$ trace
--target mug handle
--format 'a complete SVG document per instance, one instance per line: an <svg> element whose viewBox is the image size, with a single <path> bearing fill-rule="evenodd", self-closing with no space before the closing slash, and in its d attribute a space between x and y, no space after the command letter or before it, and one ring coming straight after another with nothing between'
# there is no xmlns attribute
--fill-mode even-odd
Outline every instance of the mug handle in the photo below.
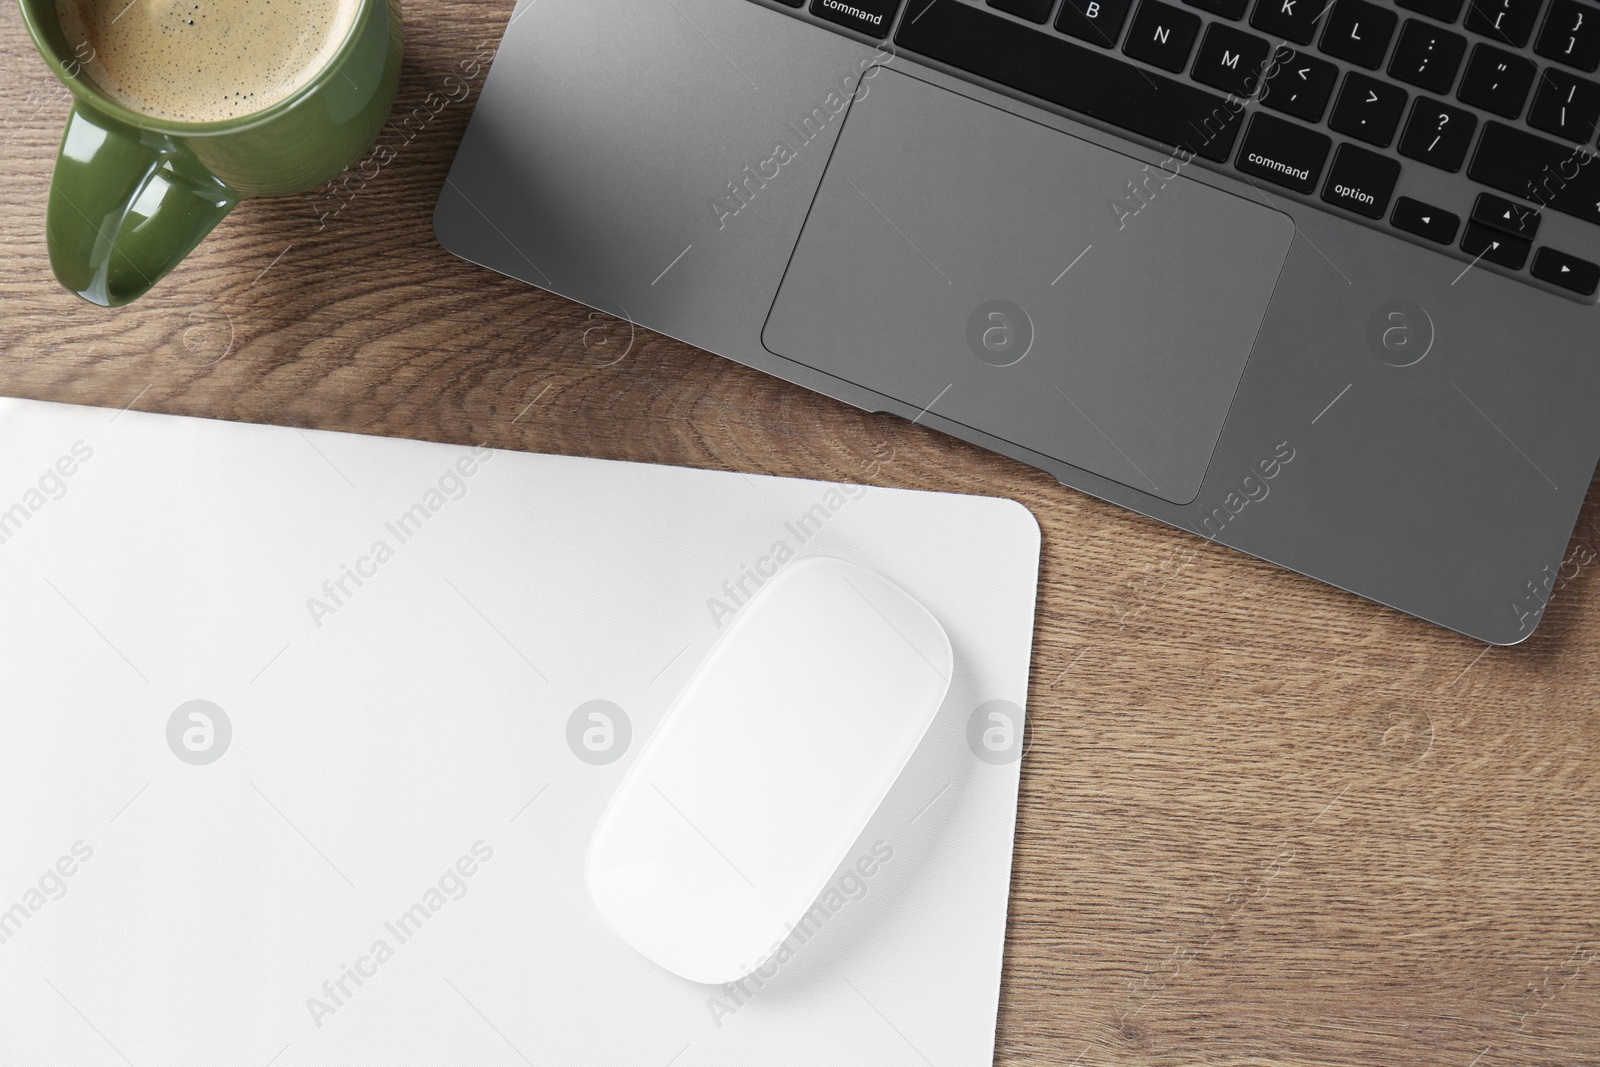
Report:
<svg viewBox="0 0 1600 1067"><path fill-rule="evenodd" d="M101 307L120 307L142 296L184 258L242 198L207 171L190 154L167 141L154 146L79 101L74 103L59 149L47 211L47 245L54 274L65 287Z"/></svg>

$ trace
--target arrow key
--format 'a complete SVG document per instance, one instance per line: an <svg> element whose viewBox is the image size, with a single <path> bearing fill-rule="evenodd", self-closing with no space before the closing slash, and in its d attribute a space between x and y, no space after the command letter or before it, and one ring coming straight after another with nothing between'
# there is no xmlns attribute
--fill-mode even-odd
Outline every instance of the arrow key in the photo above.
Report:
<svg viewBox="0 0 1600 1067"><path fill-rule="evenodd" d="M1483 193L1478 196L1471 214L1472 221L1530 241L1537 235L1542 215L1537 209L1524 206L1488 193Z"/></svg>
<svg viewBox="0 0 1600 1067"><path fill-rule="evenodd" d="M1526 262L1532 243L1474 221L1469 221L1461 245L1461 249L1469 255L1515 270L1520 270Z"/></svg>
<svg viewBox="0 0 1600 1067"><path fill-rule="evenodd" d="M1396 202L1392 216L1392 222L1397 228L1440 244L1449 244L1453 242L1462 220L1456 215L1411 198L1401 196Z"/></svg>
<svg viewBox="0 0 1600 1067"><path fill-rule="evenodd" d="M1531 273L1536 277L1584 296L1592 296L1600 285L1600 266L1544 246L1535 255Z"/></svg>

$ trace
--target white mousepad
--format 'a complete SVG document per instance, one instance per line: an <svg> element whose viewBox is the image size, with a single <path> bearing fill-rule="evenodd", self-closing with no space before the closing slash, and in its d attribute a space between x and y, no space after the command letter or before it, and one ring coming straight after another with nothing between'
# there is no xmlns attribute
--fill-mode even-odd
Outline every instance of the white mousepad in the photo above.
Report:
<svg viewBox="0 0 1600 1067"><path fill-rule="evenodd" d="M0 399L0 994L0 1063L107 1067L536 1065L981 1067L993 1060L1040 542L1033 516L1012 501L490 450ZM584 853L604 805L676 693L765 575L812 554L839 557L880 572L930 608L954 645L954 682L927 738L810 915L761 972L734 987L696 986L651 964L611 933L584 891Z"/></svg>

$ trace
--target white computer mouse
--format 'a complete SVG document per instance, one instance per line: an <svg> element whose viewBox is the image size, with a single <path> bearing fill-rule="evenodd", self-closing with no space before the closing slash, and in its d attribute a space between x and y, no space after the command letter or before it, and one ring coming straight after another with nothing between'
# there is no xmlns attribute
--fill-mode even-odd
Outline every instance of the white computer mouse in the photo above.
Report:
<svg viewBox="0 0 1600 1067"><path fill-rule="evenodd" d="M720 984L743 978L767 960L822 891L901 773L934 719L949 688L953 661L950 641L935 616L903 590L871 570L831 557L793 561L743 605L680 693L622 781L593 834L586 865L587 890L602 916L622 939L664 969L697 983Z"/></svg>

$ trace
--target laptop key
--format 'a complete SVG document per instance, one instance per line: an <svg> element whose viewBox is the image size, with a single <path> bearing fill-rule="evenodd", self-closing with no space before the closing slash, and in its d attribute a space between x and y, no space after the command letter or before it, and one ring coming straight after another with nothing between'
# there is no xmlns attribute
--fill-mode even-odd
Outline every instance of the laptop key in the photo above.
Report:
<svg viewBox="0 0 1600 1067"><path fill-rule="evenodd" d="M1600 68L1600 14L1592 6L1568 0L1554 0L1534 48L1539 55L1590 72Z"/></svg>
<svg viewBox="0 0 1600 1067"><path fill-rule="evenodd" d="M1298 192L1309 193L1315 190L1332 143L1330 137L1259 111L1254 117L1244 138L1236 163L1241 171Z"/></svg>
<svg viewBox="0 0 1600 1067"><path fill-rule="evenodd" d="M1259 85L1262 72L1268 60L1271 48L1266 40L1219 23L1213 23L1208 29L1200 47L1191 74L1199 82L1241 97L1251 96Z"/></svg>
<svg viewBox="0 0 1600 1067"><path fill-rule="evenodd" d="M1398 147L1401 154L1453 173L1460 171L1478 123L1477 117L1471 113L1420 95L1414 105Z"/></svg>
<svg viewBox="0 0 1600 1067"><path fill-rule="evenodd" d="M1517 118L1533 84L1536 72L1535 64L1524 57L1479 43L1474 49L1456 96L1464 102L1509 118Z"/></svg>
<svg viewBox="0 0 1600 1067"><path fill-rule="evenodd" d="M1187 4L1231 20L1236 21L1243 19L1247 5L1247 0L1183 0Z"/></svg>
<svg viewBox="0 0 1600 1067"><path fill-rule="evenodd" d="M1342 144L1337 150L1321 195L1324 201L1372 219L1381 219L1386 212L1401 171L1401 164L1391 158L1377 154L1352 144Z"/></svg>
<svg viewBox="0 0 1600 1067"><path fill-rule="evenodd" d="M900 5L900 0L813 0L810 10L814 14L834 23L878 39L886 37Z"/></svg>
<svg viewBox="0 0 1600 1067"><path fill-rule="evenodd" d="M1593 139L1600 120L1600 84L1554 68L1546 68L1543 73L1526 121L1530 126L1573 142L1588 142ZM1600 11L1595 18L1600 22Z"/></svg>
<svg viewBox="0 0 1600 1067"><path fill-rule="evenodd" d="M1131 7L1131 0L1065 0L1056 22L1056 28L1066 34L1106 49L1114 48Z"/></svg>
<svg viewBox="0 0 1600 1067"><path fill-rule="evenodd" d="M1531 271L1534 276L1583 296L1593 295L1600 284L1600 266L1548 247L1542 247L1535 253Z"/></svg>
<svg viewBox="0 0 1600 1067"><path fill-rule="evenodd" d="M1536 209L1522 206L1492 194L1482 193L1477 198L1470 217L1474 221L1502 231L1512 236L1520 237L1531 241L1537 234L1541 219L1540 212Z"/></svg>
<svg viewBox="0 0 1600 1067"><path fill-rule="evenodd" d="M1251 26L1268 33L1305 46L1312 41L1319 20L1329 0L1258 0L1250 21Z"/></svg>
<svg viewBox="0 0 1600 1067"><path fill-rule="evenodd" d="M1460 16L1463 0L1395 0L1400 7L1417 12L1447 23L1454 23Z"/></svg>
<svg viewBox="0 0 1600 1067"><path fill-rule="evenodd" d="M1269 75L1259 98L1263 105L1313 123L1320 121L1337 79L1338 68L1333 64L1281 46L1275 55L1276 65Z"/></svg>
<svg viewBox="0 0 1600 1067"><path fill-rule="evenodd" d="M1461 249L1469 255L1515 270L1520 270L1526 262L1531 247L1531 243L1477 222L1469 221L1461 243Z"/></svg>
<svg viewBox="0 0 1600 1067"><path fill-rule="evenodd" d="M1181 72L1186 66L1202 23L1200 16L1154 0L1141 0L1122 50L1128 55L1175 73Z"/></svg>
<svg viewBox="0 0 1600 1067"><path fill-rule="evenodd" d="M1470 0L1464 25L1468 30L1519 49L1528 43L1543 0Z"/></svg>
<svg viewBox="0 0 1600 1067"><path fill-rule="evenodd" d="M1570 147L1494 121L1486 122L1478 147L1468 168L1468 176L1479 183L1592 223L1600 224L1600 168L1593 149L1586 146Z"/></svg>
<svg viewBox="0 0 1600 1067"><path fill-rule="evenodd" d="M1387 147L1392 140L1404 110L1409 94L1394 85L1352 71L1346 77L1328 123L1332 129L1380 147Z"/></svg>
<svg viewBox="0 0 1600 1067"><path fill-rule="evenodd" d="M1241 123L1240 113L1221 97L1041 31L1005 19L957 0L932 0L922 11L903 21L895 42L903 49L1171 147L1182 147L1214 162L1226 162L1236 141Z"/></svg>
<svg viewBox="0 0 1600 1067"><path fill-rule="evenodd" d="M1437 94L1449 93L1466 50L1467 39L1416 19L1408 19L1405 23L1388 70L1392 77Z"/></svg>
<svg viewBox="0 0 1600 1067"><path fill-rule="evenodd" d="M1381 66L1398 20L1393 12L1363 0L1339 0L1327 18L1320 46L1321 51L1369 69L1376 69Z"/></svg>
<svg viewBox="0 0 1600 1067"><path fill-rule="evenodd" d="M1455 214L1411 198L1402 196L1397 199L1391 220L1397 228L1434 242L1447 245L1453 242L1461 221Z"/></svg>
<svg viewBox="0 0 1600 1067"><path fill-rule="evenodd" d="M1044 23L1049 17L1053 4L1053 0L988 0L989 6L1040 24Z"/></svg>

